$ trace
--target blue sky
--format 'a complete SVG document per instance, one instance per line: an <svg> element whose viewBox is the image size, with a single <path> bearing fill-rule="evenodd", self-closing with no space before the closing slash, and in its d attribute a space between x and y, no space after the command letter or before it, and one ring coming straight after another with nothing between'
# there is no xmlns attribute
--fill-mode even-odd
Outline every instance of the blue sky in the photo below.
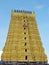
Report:
<svg viewBox="0 0 49 65"><path fill-rule="evenodd" d="M45 52L47 55L49 59L49 50L48 52L49 48L49 0L0 0L0 52L2 50L5 44L6 39L8 31L10 20L11 12L12 8L14 11L14 9L18 10L22 10L33 11L35 12L36 18L37 23L40 34L41 39L43 44L44 50L45 48Z"/></svg>

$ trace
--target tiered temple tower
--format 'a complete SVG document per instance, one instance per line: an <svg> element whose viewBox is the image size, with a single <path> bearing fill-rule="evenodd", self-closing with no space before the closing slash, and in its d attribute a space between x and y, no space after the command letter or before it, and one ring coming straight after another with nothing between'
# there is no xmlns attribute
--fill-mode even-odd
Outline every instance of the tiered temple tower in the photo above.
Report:
<svg viewBox="0 0 49 65"><path fill-rule="evenodd" d="M5 45L3 49L3 52L1 58L5 63L13 63L11 62L20 63L26 63L24 62L29 63L27 62L32 63L36 63L40 62L43 63L47 62L47 57L44 51L44 47L43 49L41 39L40 37L36 22L36 21L35 17L36 19L35 14L34 12L26 11L21 11L15 10L11 12L11 18L9 28L7 37Z"/></svg>

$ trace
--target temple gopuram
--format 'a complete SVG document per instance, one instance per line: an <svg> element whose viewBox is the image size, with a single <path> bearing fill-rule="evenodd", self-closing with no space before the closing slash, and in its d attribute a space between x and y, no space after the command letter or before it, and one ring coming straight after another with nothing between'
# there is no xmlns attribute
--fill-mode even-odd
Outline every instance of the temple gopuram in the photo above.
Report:
<svg viewBox="0 0 49 65"><path fill-rule="evenodd" d="M1 57L1 61L3 61L3 65L5 64L6 65L42 65L45 64L43 65L47 64L47 55L45 53L44 49L42 45L42 43L38 29L37 25L35 12L20 10L12 10L11 13L11 15L9 27L7 37L3 50L2 56Z"/></svg>

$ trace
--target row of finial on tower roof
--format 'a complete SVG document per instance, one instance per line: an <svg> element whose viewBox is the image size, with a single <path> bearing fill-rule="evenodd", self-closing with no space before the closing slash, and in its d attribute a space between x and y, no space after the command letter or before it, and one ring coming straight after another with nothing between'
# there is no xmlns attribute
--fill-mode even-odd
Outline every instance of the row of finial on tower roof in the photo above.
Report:
<svg viewBox="0 0 49 65"><path fill-rule="evenodd" d="M32 14L32 12L31 11L19 10L14 10L14 12L26 13L28 13Z"/></svg>

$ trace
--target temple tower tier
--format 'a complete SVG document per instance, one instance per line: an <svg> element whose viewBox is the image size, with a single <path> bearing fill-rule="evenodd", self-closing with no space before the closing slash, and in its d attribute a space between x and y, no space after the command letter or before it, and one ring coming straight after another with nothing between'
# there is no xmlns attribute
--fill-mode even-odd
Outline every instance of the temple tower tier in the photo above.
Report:
<svg viewBox="0 0 49 65"><path fill-rule="evenodd" d="M35 17L36 19L35 14L34 12L27 11L23 11L15 10L11 12L11 16L9 28L7 37L5 45L3 49L3 52L1 57L2 61L4 61L6 63L15 63L19 65L25 64L23 65L25 65L29 63L33 64L34 63L47 63L47 57L44 51L44 48L43 48L40 36L37 25L36 21Z"/></svg>

